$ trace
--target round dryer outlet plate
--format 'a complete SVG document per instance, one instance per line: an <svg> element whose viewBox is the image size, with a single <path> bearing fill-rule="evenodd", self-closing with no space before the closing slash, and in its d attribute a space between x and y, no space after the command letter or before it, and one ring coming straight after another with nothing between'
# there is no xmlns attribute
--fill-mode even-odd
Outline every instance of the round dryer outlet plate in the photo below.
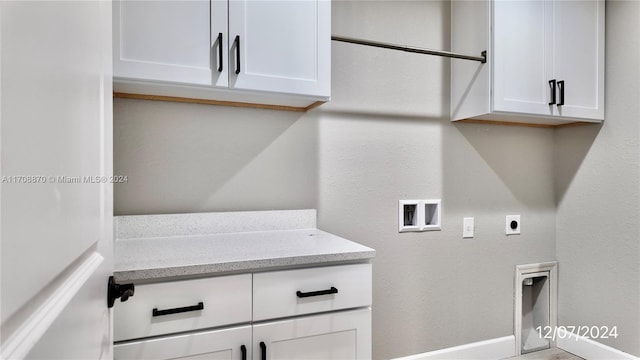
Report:
<svg viewBox="0 0 640 360"><path fill-rule="evenodd" d="M520 215L507 215L506 217L505 234L508 235L516 235L520 234L521 230L521 224Z"/></svg>

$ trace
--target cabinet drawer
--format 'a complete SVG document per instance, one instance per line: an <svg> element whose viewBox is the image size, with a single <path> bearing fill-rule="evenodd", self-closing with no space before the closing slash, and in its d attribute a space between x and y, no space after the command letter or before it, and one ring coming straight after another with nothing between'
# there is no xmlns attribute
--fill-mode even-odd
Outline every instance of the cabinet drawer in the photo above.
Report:
<svg viewBox="0 0 640 360"><path fill-rule="evenodd" d="M151 284L136 285L135 295L126 302L118 304L114 309L114 340L118 341L204 328L232 324L237 324L251 321L251 274Z"/></svg>
<svg viewBox="0 0 640 360"><path fill-rule="evenodd" d="M253 320L257 321L275 318L360 307L372 305L372 287L371 283L372 275L371 264L348 265L272 272L254 274L254 297Z"/></svg>

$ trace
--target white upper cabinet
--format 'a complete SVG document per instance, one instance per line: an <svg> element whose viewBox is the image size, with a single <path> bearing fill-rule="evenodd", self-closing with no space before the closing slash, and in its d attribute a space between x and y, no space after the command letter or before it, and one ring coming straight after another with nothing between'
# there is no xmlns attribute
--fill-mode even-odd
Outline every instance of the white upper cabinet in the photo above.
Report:
<svg viewBox="0 0 640 360"><path fill-rule="evenodd" d="M553 15L554 33L553 43L554 63L554 75L558 82L564 80L564 106L556 106L557 114L561 116L600 120L604 120L604 63L605 49L604 22L605 4L603 0L593 1L554 1Z"/></svg>
<svg viewBox="0 0 640 360"><path fill-rule="evenodd" d="M299 106L303 107L317 101L328 101L330 94L330 0L191 0L187 1L169 0L156 1L120 0L114 2L114 88L116 92L252 103Z"/></svg>
<svg viewBox="0 0 640 360"><path fill-rule="evenodd" d="M493 111L552 115L553 108L548 105L549 100L548 81L553 78L552 67L552 52L546 51L546 47L550 42L552 36L547 19L551 2L537 1L495 1L494 6L494 53L488 57L493 58L494 76L494 92Z"/></svg>
<svg viewBox="0 0 640 360"><path fill-rule="evenodd" d="M221 43L218 37L219 33L226 35L227 2L221 1L197 0L199 1L115 1L113 10L114 18L114 77L118 78L172 82L190 84L224 86L228 86L227 66L228 56L222 56L222 66L219 72L220 58L217 51L221 46L223 54L228 53L226 36Z"/></svg>
<svg viewBox="0 0 640 360"><path fill-rule="evenodd" d="M230 0L229 5L229 31L234 61L231 82L232 88L326 96L330 94L330 60L324 58L324 54L330 54L330 21L330 2L314 0L286 0L282 1L264 0ZM240 41L239 52L237 45Z"/></svg>
<svg viewBox="0 0 640 360"><path fill-rule="evenodd" d="M468 119L543 124L552 126L575 122L601 122L604 118L604 0L523 0L463 1L453 0L452 5L452 51L475 54L487 49L488 61L484 64L461 60L452 60L451 97L451 115L453 121Z"/></svg>

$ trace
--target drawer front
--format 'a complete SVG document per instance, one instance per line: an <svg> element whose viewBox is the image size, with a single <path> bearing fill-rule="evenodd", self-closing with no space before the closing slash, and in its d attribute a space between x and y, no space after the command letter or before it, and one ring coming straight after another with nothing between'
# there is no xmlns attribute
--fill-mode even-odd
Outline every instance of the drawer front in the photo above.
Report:
<svg viewBox="0 0 640 360"><path fill-rule="evenodd" d="M254 274L254 297L253 320L258 321L276 318L359 307L371 306L372 298L372 271L371 264L356 264L339 266L293 270Z"/></svg>
<svg viewBox="0 0 640 360"><path fill-rule="evenodd" d="M151 284L135 285L135 295L126 302L117 304L114 308L114 340L118 341L204 328L232 324L237 324L251 321L251 274Z"/></svg>

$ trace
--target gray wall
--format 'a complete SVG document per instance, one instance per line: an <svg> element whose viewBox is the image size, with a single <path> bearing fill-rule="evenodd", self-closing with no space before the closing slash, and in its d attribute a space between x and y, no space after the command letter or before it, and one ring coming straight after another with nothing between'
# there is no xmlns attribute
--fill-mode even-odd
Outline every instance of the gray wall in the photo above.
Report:
<svg viewBox="0 0 640 360"><path fill-rule="evenodd" d="M378 251L374 264L373 344L375 359L386 359L513 334L513 287L514 265L555 259L555 214L553 168L553 130L529 128L454 124L449 121L449 60L334 43L332 101L319 110L319 227L373 247ZM449 3L435 1L415 2L333 2L333 33L425 47L447 49L449 45ZM438 232L397 233L398 199L421 199L442 198L443 230ZM522 214L522 236L505 237L504 231L506 214ZM474 239L462 239L462 219L466 216L475 216L476 234Z"/></svg>
<svg viewBox="0 0 640 360"><path fill-rule="evenodd" d="M558 225L561 291L561 321L574 324L625 325L625 336L637 336L638 330L619 308L638 306L637 277L638 258L626 254L631 249L638 255L638 128L631 124L637 117L637 99L619 107L621 125L605 125L594 146L601 150L589 149L600 127L569 128L556 133L548 129L449 123L449 60L337 43L332 45L332 101L306 114L275 111L116 99L114 106L115 136L115 174L129 175L129 184L115 184L116 214L317 208L320 228L378 249L374 265L373 343L375 359L391 358L513 334L513 265L556 259L556 201L559 208ZM333 33L433 48L449 48L449 2L443 1L333 1ZM397 230L397 200L442 198L443 231L399 234ZM576 303L578 296L595 285L579 274L597 257L602 237L620 242L620 248L605 248L610 254L599 265L608 272L596 279L609 280L619 272L612 265L621 258L632 275L629 280L595 287L588 301ZM600 221L575 217L596 204L605 206L601 216L614 213L621 202L631 213L621 229L610 220L605 235ZM629 81L634 90L637 84L637 62L618 56L617 82ZM590 192L610 179L597 177L623 165L634 187L627 192L621 186L627 177L610 176L615 182L601 189L592 203ZM503 233L506 214L522 214L522 235L507 237ZM475 216L476 238L462 240L462 217ZM590 319L602 296L609 309L604 318ZM638 343L627 339L614 344L637 353ZM624 42L637 41L637 36L624 40L626 34L617 40L620 54ZM619 153L610 143L624 142L625 152ZM618 23L618 36L634 23ZM584 238L594 246L580 251ZM615 202L604 196L616 188ZM634 1L612 7L638 7ZM580 163L585 156L591 167L583 169ZM632 296L634 300L618 306L624 297ZM631 96L622 89L610 95ZM603 290L611 290L611 295L601 295Z"/></svg>
<svg viewBox="0 0 640 360"><path fill-rule="evenodd" d="M292 209L315 208L317 201L318 174L317 165L317 122L312 114L305 115L300 113L136 100L114 99L114 174L128 175L128 184L115 184L115 215L241 210Z"/></svg>
<svg viewBox="0 0 640 360"><path fill-rule="evenodd" d="M640 1L608 1L606 24L606 120L602 127L567 128L556 132L557 220L557 257L559 261L559 325L617 326L619 338L598 341L640 357L640 155Z"/></svg>

